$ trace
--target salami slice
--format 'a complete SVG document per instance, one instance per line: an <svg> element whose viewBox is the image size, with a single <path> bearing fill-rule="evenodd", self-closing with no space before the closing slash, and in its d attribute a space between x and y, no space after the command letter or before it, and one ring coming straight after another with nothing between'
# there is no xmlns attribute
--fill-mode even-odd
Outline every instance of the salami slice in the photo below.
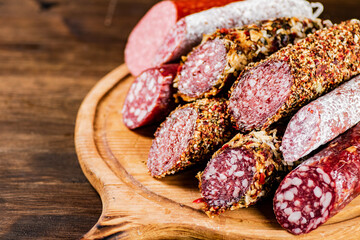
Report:
<svg viewBox="0 0 360 240"><path fill-rule="evenodd" d="M189 166L209 158L214 151L225 142L229 140L231 136L231 127L227 111L227 102L222 99L202 99L195 102L184 105L174 110L158 128L151 146L147 163L148 168L151 175L159 178L169 174L172 174Z"/></svg>
<svg viewBox="0 0 360 240"><path fill-rule="evenodd" d="M210 216L221 213L228 209L232 210L243 207L247 207L256 203L262 197L266 195L272 189L275 182L280 183L280 178L285 172L289 172L289 168L281 163L281 156L279 150L279 142L275 131L268 133L264 131L254 131L246 135L238 134L213 155L204 171L197 176L200 182L199 187L205 204L205 212Z"/></svg>
<svg viewBox="0 0 360 240"><path fill-rule="evenodd" d="M153 62L156 49L160 47L166 35L179 19L188 15L208 9L213 7L222 6L234 1L236 0L168 0L164 1L161 1L153 6L143 17L134 28L130 34L125 49L125 61L132 75L136 76L145 70L152 67L152 62Z"/></svg>
<svg viewBox="0 0 360 240"><path fill-rule="evenodd" d="M155 59L154 64L158 65L179 59L182 55L186 55L192 48L201 42L203 34L208 34L213 32L217 29L238 27L258 21L263 20L280 17L291 17L295 16L302 17L315 18L322 12L322 5L317 3L318 10L314 14L310 3L304 0L253 0L231 3L225 6L210 9L197 13L189 15L178 21L174 27L169 31L165 38L164 42L160 47L155 54Z"/></svg>
<svg viewBox="0 0 360 240"><path fill-rule="evenodd" d="M320 152L300 165L286 176L286 177L281 183L275 194L273 203L275 215L277 220L281 226L291 233L296 234L300 234L307 233L315 229L337 213L342 209L360 193L360 124L357 125L335 139L324 149Z"/></svg>
<svg viewBox="0 0 360 240"><path fill-rule="evenodd" d="M139 75L132 84L126 97L122 110L123 122L129 129L133 129L153 123L162 121L175 107L175 101L173 97L174 91L172 86L175 75L179 66L178 64L169 64L164 66L148 69Z"/></svg>
<svg viewBox="0 0 360 240"><path fill-rule="evenodd" d="M360 30L360 21L354 19L335 26L319 30L294 45L283 48L266 59L259 62L248 68L238 79L232 87L229 105L229 111L233 120L239 129L245 131L256 129L267 129L271 124L290 116L301 107L323 94L331 90L352 77L360 73L360 46L359 42Z"/></svg>
<svg viewBox="0 0 360 240"><path fill-rule="evenodd" d="M285 161L291 162L296 161L308 154L322 145L330 141L353 126L360 121L360 76L357 76L329 93L312 102L299 110L290 121L283 137L281 149Z"/></svg>
<svg viewBox="0 0 360 240"><path fill-rule="evenodd" d="M295 17L290 18L286 17L272 20L265 20L239 28L221 29L210 35L205 36L201 44L195 48L188 54L184 63L182 64L181 69L174 81L174 86L179 89L177 95L186 101L192 101L199 98L215 96L221 91L227 91L236 79L241 71L251 62L260 60L268 56L286 45L294 43L304 38L309 34L321 29L325 26L330 26L332 22L318 19L299 18Z"/></svg>

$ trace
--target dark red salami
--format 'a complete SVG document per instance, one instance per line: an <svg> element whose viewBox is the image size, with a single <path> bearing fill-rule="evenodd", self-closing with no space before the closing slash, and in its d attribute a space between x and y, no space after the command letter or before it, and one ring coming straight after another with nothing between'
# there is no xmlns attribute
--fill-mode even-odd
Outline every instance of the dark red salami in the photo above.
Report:
<svg viewBox="0 0 360 240"><path fill-rule="evenodd" d="M147 165L150 173L153 177L162 177L168 174L172 174L189 166L209 158L214 151L225 142L229 140L232 134L231 127L227 111L227 102L222 99L202 99L195 102L179 107L173 111L159 127L155 134L155 138L150 149Z"/></svg>
<svg viewBox="0 0 360 240"><path fill-rule="evenodd" d="M204 36L202 43L190 52L185 59L177 76L174 81L174 87L178 88L177 95L186 101L192 101L199 98L215 96L221 92L227 92L240 73L249 63L263 59L281 48L294 43L304 38L309 34L321 29L325 26L330 26L332 22L318 19L312 19L292 17L265 20L238 28L224 29L219 29L215 33Z"/></svg>
<svg viewBox="0 0 360 240"><path fill-rule="evenodd" d="M199 186L205 205L205 211L209 216L220 213L228 209L234 210L238 208L251 206L257 202L260 198L265 196L272 189L275 182L279 183L279 178L283 172L287 171L287 167L281 164L281 156L279 150L279 142L274 131L270 134L263 131L254 131L246 135L238 134L230 141L214 154L204 171L197 176L200 182Z"/></svg>
<svg viewBox="0 0 360 240"><path fill-rule="evenodd" d="M360 75L347 82L331 92L301 108L292 118L289 123L282 140L281 149L285 161L290 162L296 161L305 156L322 145L330 141L356 124L360 121Z"/></svg>
<svg viewBox="0 0 360 240"><path fill-rule="evenodd" d="M275 194L273 203L275 215L277 220L283 228L294 234L302 234L310 232L318 227L341 210L360 193L360 124L357 125L338 137L327 145L328 146L311 158L304 162L286 176L286 177L281 183Z"/></svg>
<svg viewBox="0 0 360 240"><path fill-rule="evenodd" d="M192 48L200 43L204 34L209 34L216 31L216 29L238 27L258 21L280 17L291 17L295 16L300 17L316 18L320 14L322 7L321 3L316 5L320 10L313 14L312 6L309 2L302 0L253 0L251 1L244 1L231 3L222 7L208 9L208 10L189 15L178 21L165 36L164 41L156 52L155 57L154 64L159 65L179 59L182 55L186 55Z"/></svg>
<svg viewBox="0 0 360 240"><path fill-rule="evenodd" d="M173 96L174 91L172 86L175 75L176 75L179 64L168 64L160 67L148 69L139 75L132 84L126 97L122 111L123 121L128 128L133 129L156 122L162 121L175 107L175 102Z"/></svg>
<svg viewBox="0 0 360 240"><path fill-rule="evenodd" d="M296 111L301 107L325 93L330 91L340 84L348 80L352 77L360 73L360 46L359 42L360 30L360 21L354 19L331 27L320 30L310 35L296 44L283 48L266 59L247 69L234 84L231 91L229 106L229 111L233 120L237 125L240 130L248 131L254 129L265 129L274 123L291 116Z"/></svg>
<svg viewBox="0 0 360 240"><path fill-rule="evenodd" d="M134 28L129 37L125 49L125 61L132 75L136 76L145 70L153 66L154 57L156 49L160 47L166 35L179 19L188 15L218 6L222 6L236 0L167 0L165 1L161 1L152 7L143 17Z"/></svg>

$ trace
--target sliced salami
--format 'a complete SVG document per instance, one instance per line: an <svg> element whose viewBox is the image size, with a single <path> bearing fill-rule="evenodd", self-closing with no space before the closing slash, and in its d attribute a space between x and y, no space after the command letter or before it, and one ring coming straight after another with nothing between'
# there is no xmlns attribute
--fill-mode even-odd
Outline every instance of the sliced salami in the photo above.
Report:
<svg viewBox="0 0 360 240"><path fill-rule="evenodd" d="M208 9L213 7L222 6L234 1L236 0L168 0L164 1L161 1L153 6L142 18L134 28L130 34L125 49L125 61L131 74L135 76L139 75L140 73L149 68L153 67L152 62L153 62L156 49L160 47L166 35L179 19L188 15Z"/></svg>
<svg viewBox="0 0 360 240"><path fill-rule="evenodd" d="M360 121L360 75L347 82L331 92L310 103L298 111L290 121L283 137L281 149L285 161L291 162L296 161L305 156L322 145L330 141L353 126Z"/></svg>
<svg viewBox="0 0 360 240"><path fill-rule="evenodd" d="M322 5L318 3L319 10L314 14L310 3L304 0L253 0L231 3L225 6L210 9L198 13L192 14L178 21L174 27L169 31L165 38L164 42L156 52L154 64L158 65L179 59L182 55L186 55L192 48L201 42L203 34L208 34L213 32L217 29L238 27L258 21L263 20L280 17L291 17L295 16L302 17L315 18L322 12Z"/></svg>
<svg viewBox="0 0 360 240"><path fill-rule="evenodd" d="M271 190L275 182L279 183L279 177L285 172L289 172L288 168L281 163L281 156L279 150L279 142L273 130L270 134L264 131L254 131L246 135L238 134L230 141L214 154L204 171L198 174L198 178L200 181L199 187L205 204L205 212L210 216L220 213L228 209L232 210L243 207L247 207L254 204Z"/></svg>
<svg viewBox="0 0 360 240"><path fill-rule="evenodd" d="M227 102L222 99L202 99L195 102L184 105L174 110L158 128L151 146L147 163L148 168L151 175L159 178L169 174L172 174L189 166L209 158L214 151L225 142L229 140L232 135L230 122L227 112Z"/></svg>
<svg viewBox="0 0 360 240"><path fill-rule="evenodd" d="M233 120L240 130L247 131L254 129L267 129L271 124L290 116L301 107L325 93L330 91L342 83L348 80L352 77L360 73L360 21L354 19L334 26L317 31L294 45L290 45L278 51L266 59L259 62L248 68L238 79L232 87L229 105L229 111Z"/></svg>
<svg viewBox="0 0 360 240"><path fill-rule="evenodd" d="M174 86L179 89L177 95L186 101L192 101L199 98L215 96L222 90L227 91L236 79L241 71L251 62L260 60L268 56L286 45L294 43L304 38L309 34L321 29L325 26L330 26L332 22L318 19L310 20L312 19L294 17L290 18L286 17L272 20L265 20L239 28L221 29L210 35L205 36L201 44L195 48L188 54L184 63L182 64L181 69L174 81Z"/></svg>
<svg viewBox="0 0 360 240"><path fill-rule="evenodd" d="M286 176L275 193L273 204L276 218L282 227L291 233L296 234L302 234L310 232L318 227L341 210L360 193L360 124L357 125L335 139L324 149L317 154L300 165Z"/></svg>
<svg viewBox="0 0 360 240"><path fill-rule="evenodd" d="M125 125L130 129L134 129L143 126L156 122L160 122L164 120L167 115L175 108L175 101L173 97L174 91L172 86L175 75L179 66L178 64L169 64L164 66L148 69L136 77L130 88L125 100L122 111L123 121Z"/></svg>

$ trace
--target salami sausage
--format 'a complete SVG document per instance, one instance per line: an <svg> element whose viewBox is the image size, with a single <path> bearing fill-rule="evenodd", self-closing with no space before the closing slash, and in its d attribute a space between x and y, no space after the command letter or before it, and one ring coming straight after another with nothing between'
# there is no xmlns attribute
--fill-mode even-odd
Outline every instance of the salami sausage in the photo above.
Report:
<svg viewBox="0 0 360 240"><path fill-rule="evenodd" d="M157 48L159 48L163 41L165 36L178 20L188 15L208 9L213 7L222 6L234 1L236 0L167 0L165 1L161 1L153 6L143 17L134 28L130 34L125 49L125 61L132 75L136 76L145 70L152 67L152 63L154 60L154 55Z"/></svg>
<svg viewBox="0 0 360 240"><path fill-rule="evenodd" d="M322 5L318 3L319 9L314 14L310 3L304 0L252 0L232 3L225 6L210 9L197 13L189 15L178 21L174 27L169 31L165 38L164 42L160 47L155 54L155 59L154 64L158 65L179 59L182 55L186 55L192 48L201 42L203 34L208 34L213 32L217 29L238 27L258 21L263 20L280 17L291 17L295 16L302 17L315 18L322 12Z"/></svg>
<svg viewBox="0 0 360 240"><path fill-rule="evenodd" d="M291 162L296 161L308 154L322 145L330 141L353 126L360 121L360 75L345 83L331 92L305 106L298 111L290 121L283 137L281 149L285 161Z"/></svg>
<svg viewBox="0 0 360 240"><path fill-rule="evenodd" d="M179 64L169 64L164 66L148 69L136 77L130 88L125 100L122 111L123 122L130 130L156 122L161 122L175 107L175 101L173 97L174 91L172 86L175 75L176 75Z"/></svg>
<svg viewBox="0 0 360 240"><path fill-rule="evenodd" d="M360 193L360 124L358 124L331 142L327 147L311 158L304 162L287 175L281 183L274 196L273 205L276 218L281 226L291 233L296 234L300 234L307 233L315 229L337 213L342 209Z"/></svg>
<svg viewBox="0 0 360 240"><path fill-rule="evenodd" d="M155 138L150 149L147 165L150 173L153 177L162 177L168 174L172 174L198 162L209 158L214 151L225 142L229 140L231 136L231 127L227 111L227 102L222 99L200 99L198 101L181 106L174 110L159 127L155 134Z"/></svg>
<svg viewBox="0 0 360 240"><path fill-rule="evenodd" d="M247 207L256 203L259 199L267 194L272 189L275 182L280 183L280 178L285 172L289 172L288 167L282 164L279 149L279 141L276 135L276 131L272 131L268 133L264 131L254 131L246 135L238 134L213 155L207 166L203 172L198 174L199 186L205 205L205 212L210 216L218 214L228 209L233 210L242 207Z"/></svg>
<svg viewBox="0 0 360 240"><path fill-rule="evenodd" d="M281 48L305 38L308 34L313 32L326 26L330 26L332 22L318 19L310 20L312 19L294 17L290 18L285 17L272 20L265 20L250 25L246 25L240 28L220 29L210 35L205 36L201 44L195 48L188 54L184 63L182 64L181 69L174 81L174 86L179 89L177 95L186 101L192 101L199 98L215 96L222 90L227 91L236 79L241 71L251 62L260 60L268 56Z"/></svg>
<svg viewBox="0 0 360 240"><path fill-rule="evenodd" d="M317 31L294 45L290 45L278 51L265 60L256 63L241 75L232 87L229 105L229 109L232 119L240 130L246 131L254 129L267 129L271 124L290 116L301 107L323 94L333 89L340 84L348 80L352 77L360 73L360 21L353 19L334 26Z"/></svg>

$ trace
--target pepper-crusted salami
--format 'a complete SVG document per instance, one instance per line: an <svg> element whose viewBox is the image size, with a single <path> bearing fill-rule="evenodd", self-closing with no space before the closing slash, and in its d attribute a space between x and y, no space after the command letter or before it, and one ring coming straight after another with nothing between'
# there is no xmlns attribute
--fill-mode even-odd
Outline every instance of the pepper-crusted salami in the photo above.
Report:
<svg viewBox="0 0 360 240"><path fill-rule="evenodd" d="M220 213L228 209L233 210L242 207L247 207L254 204L271 190L275 181L280 182L279 178L281 173L288 172L288 168L281 163L281 155L279 151L279 141L274 130L270 133L263 131L254 131L246 135L238 134L213 155L207 166L203 172L198 174L199 184L200 190L206 205L204 210L209 216Z"/></svg>
<svg viewBox="0 0 360 240"><path fill-rule="evenodd" d="M310 103L299 110L290 121L283 137L281 149L285 161L292 162L298 160L317 148L333 139L353 126L360 121L360 75L347 82L331 92Z"/></svg>
<svg viewBox="0 0 360 240"><path fill-rule="evenodd" d="M172 174L186 167L208 158L217 148L230 139L231 135L231 127L227 111L227 102L222 99L202 99L195 102L184 105L174 110L159 127L155 134L155 138L152 143L147 163L150 174L154 177L162 177L168 174Z"/></svg>
<svg viewBox="0 0 360 240"><path fill-rule="evenodd" d="M305 38L308 34L313 32L326 26L330 26L332 22L318 19L310 20L312 19L292 17L293 18L279 18L272 20L266 20L258 22L254 24L244 26L240 28L224 29L220 29L210 35L205 36L201 44L188 54L185 61L181 66L181 69L174 81L174 85L178 90L178 94L184 101L192 101L198 98L214 96L218 94L223 88L228 89L238 76L241 71L251 62L260 60L281 48Z"/></svg>
<svg viewBox="0 0 360 240"><path fill-rule="evenodd" d="M166 35L179 19L188 15L214 7L226 5L237 0L168 0L164 1L161 1L153 6L143 17L133 29L128 39L125 49L125 61L132 75L136 76L145 70L151 67L156 49L160 47Z"/></svg>
<svg viewBox="0 0 360 240"><path fill-rule="evenodd" d="M237 81L233 84L229 106L229 111L238 128L242 130L249 130L261 128L266 128L273 123L281 119L289 116L305 104L325 93L333 89L338 85L348 80L360 72L360 21L355 19L328 28L322 29L310 35L306 38L294 45L283 48L268 58L256 64L241 75Z"/></svg>
<svg viewBox="0 0 360 240"><path fill-rule="evenodd" d="M133 129L163 120L175 107L175 102L173 96L174 90L172 86L175 75L179 66L178 64L169 64L164 66L149 69L140 74L133 82L126 97L122 111L123 121L128 128Z"/></svg>
<svg viewBox="0 0 360 240"><path fill-rule="evenodd" d="M203 34L208 34L213 32L217 29L238 27L258 21L263 20L280 17L291 17L295 16L302 17L315 18L322 12L322 4L316 3L320 10L313 14L312 8L310 3L304 0L253 0L231 3L225 6L211 9L190 15L178 21L176 25L172 28L166 36L164 42L155 54L155 60L154 64L158 65L178 59L183 55L185 55L195 46L201 42Z"/></svg>
<svg viewBox="0 0 360 240"><path fill-rule="evenodd" d="M320 152L300 165L286 176L275 193L273 205L277 220L283 228L294 234L301 234L309 232L315 229L341 210L360 193L360 124L357 125L335 139L324 149Z"/></svg>

